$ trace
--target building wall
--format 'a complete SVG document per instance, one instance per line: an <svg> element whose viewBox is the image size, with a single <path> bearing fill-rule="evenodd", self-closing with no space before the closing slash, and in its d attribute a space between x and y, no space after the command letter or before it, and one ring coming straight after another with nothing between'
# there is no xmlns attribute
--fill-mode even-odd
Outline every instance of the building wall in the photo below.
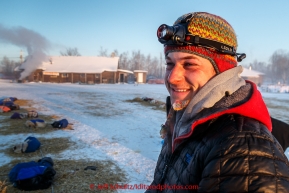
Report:
<svg viewBox="0 0 289 193"><path fill-rule="evenodd" d="M116 83L116 72L114 72L104 71L102 74L102 83Z"/></svg>
<svg viewBox="0 0 289 193"><path fill-rule="evenodd" d="M30 82L35 82L42 81L43 73L42 75L42 70L37 69L34 73L32 73L27 77L24 79L27 80Z"/></svg>
<svg viewBox="0 0 289 193"><path fill-rule="evenodd" d="M43 71L41 70L36 70L35 72L30 75L27 79L29 81L37 81L35 82L41 81L46 82L63 83L67 82L76 83L86 83L90 84L109 83L116 83L120 82L120 75L123 74L124 80L124 82L128 82L128 73L122 72L113 72L105 71L102 73L90 73L86 74L82 73L59 73L59 75L43 75ZM146 79L146 75L144 75L144 80Z"/></svg>
<svg viewBox="0 0 289 193"><path fill-rule="evenodd" d="M147 83L150 84L165 84L165 83L164 79L150 79L150 81L149 79Z"/></svg>
<svg viewBox="0 0 289 193"><path fill-rule="evenodd" d="M70 82L75 83L79 83L77 82L81 83L85 83L85 75L81 73L71 73L71 78Z"/></svg>
<svg viewBox="0 0 289 193"><path fill-rule="evenodd" d="M137 82L141 83L146 83L147 73L146 72L134 72L134 76L135 76ZM138 77L140 73L144 74L143 75L143 80L140 82L138 81Z"/></svg>
<svg viewBox="0 0 289 193"><path fill-rule="evenodd" d="M60 83L71 82L71 77L72 79L71 74L72 73L59 73L58 79Z"/></svg>
<svg viewBox="0 0 289 193"><path fill-rule="evenodd" d="M116 72L116 83L127 83L128 81L128 74L130 73L122 72ZM123 80L121 80L122 78L123 76Z"/></svg>

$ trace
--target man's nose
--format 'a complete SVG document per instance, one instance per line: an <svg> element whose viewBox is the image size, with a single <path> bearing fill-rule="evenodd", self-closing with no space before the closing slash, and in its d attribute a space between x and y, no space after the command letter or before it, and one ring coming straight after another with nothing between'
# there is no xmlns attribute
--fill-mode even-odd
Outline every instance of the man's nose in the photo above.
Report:
<svg viewBox="0 0 289 193"><path fill-rule="evenodd" d="M184 75L183 69L179 66L175 65L177 66L174 66L172 70L170 71L168 76L167 79L168 83L172 84L176 84L180 82L182 79L183 81Z"/></svg>

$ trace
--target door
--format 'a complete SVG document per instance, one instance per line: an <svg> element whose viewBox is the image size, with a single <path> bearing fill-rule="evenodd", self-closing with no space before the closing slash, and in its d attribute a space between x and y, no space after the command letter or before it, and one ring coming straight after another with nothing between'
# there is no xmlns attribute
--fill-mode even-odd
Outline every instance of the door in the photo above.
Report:
<svg viewBox="0 0 289 193"><path fill-rule="evenodd" d="M124 74L120 74L120 82L123 83L124 81Z"/></svg>
<svg viewBox="0 0 289 193"><path fill-rule="evenodd" d="M138 73L137 82L139 83L143 83L143 73Z"/></svg>

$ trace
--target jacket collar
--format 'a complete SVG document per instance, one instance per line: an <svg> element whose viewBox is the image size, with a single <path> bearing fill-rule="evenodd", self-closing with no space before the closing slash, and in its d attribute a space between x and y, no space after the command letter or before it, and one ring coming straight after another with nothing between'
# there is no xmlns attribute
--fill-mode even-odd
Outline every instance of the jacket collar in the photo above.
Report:
<svg viewBox="0 0 289 193"><path fill-rule="evenodd" d="M176 145L180 143L182 140L187 138L191 136L193 132L196 127L197 126L208 121L226 114L237 114L255 119L259 121L265 125L268 129L270 131L272 131L272 125L269 113L261 94L258 90L255 84L249 81L246 81L248 86L249 84L251 87L251 95L242 103L238 105L234 105L229 108L226 107L222 109L205 109L209 112L213 112L213 113L206 116L199 117L198 119L195 119L190 122L190 126L186 133L178 137L174 138L172 145L172 149L174 150ZM242 87L235 93L242 92ZM224 100L218 101L221 102L219 103L226 102L224 97Z"/></svg>

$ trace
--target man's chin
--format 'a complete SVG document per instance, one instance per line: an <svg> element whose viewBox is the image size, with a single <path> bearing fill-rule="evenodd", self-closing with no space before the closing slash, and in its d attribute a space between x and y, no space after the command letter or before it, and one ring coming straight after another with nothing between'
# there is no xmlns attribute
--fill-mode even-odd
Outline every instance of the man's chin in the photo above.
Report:
<svg viewBox="0 0 289 193"><path fill-rule="evenodd" d="M175 111L179 111L185 108L186 108L190 101L191 100L176 100L172 105L172 106Z"/></svg>

